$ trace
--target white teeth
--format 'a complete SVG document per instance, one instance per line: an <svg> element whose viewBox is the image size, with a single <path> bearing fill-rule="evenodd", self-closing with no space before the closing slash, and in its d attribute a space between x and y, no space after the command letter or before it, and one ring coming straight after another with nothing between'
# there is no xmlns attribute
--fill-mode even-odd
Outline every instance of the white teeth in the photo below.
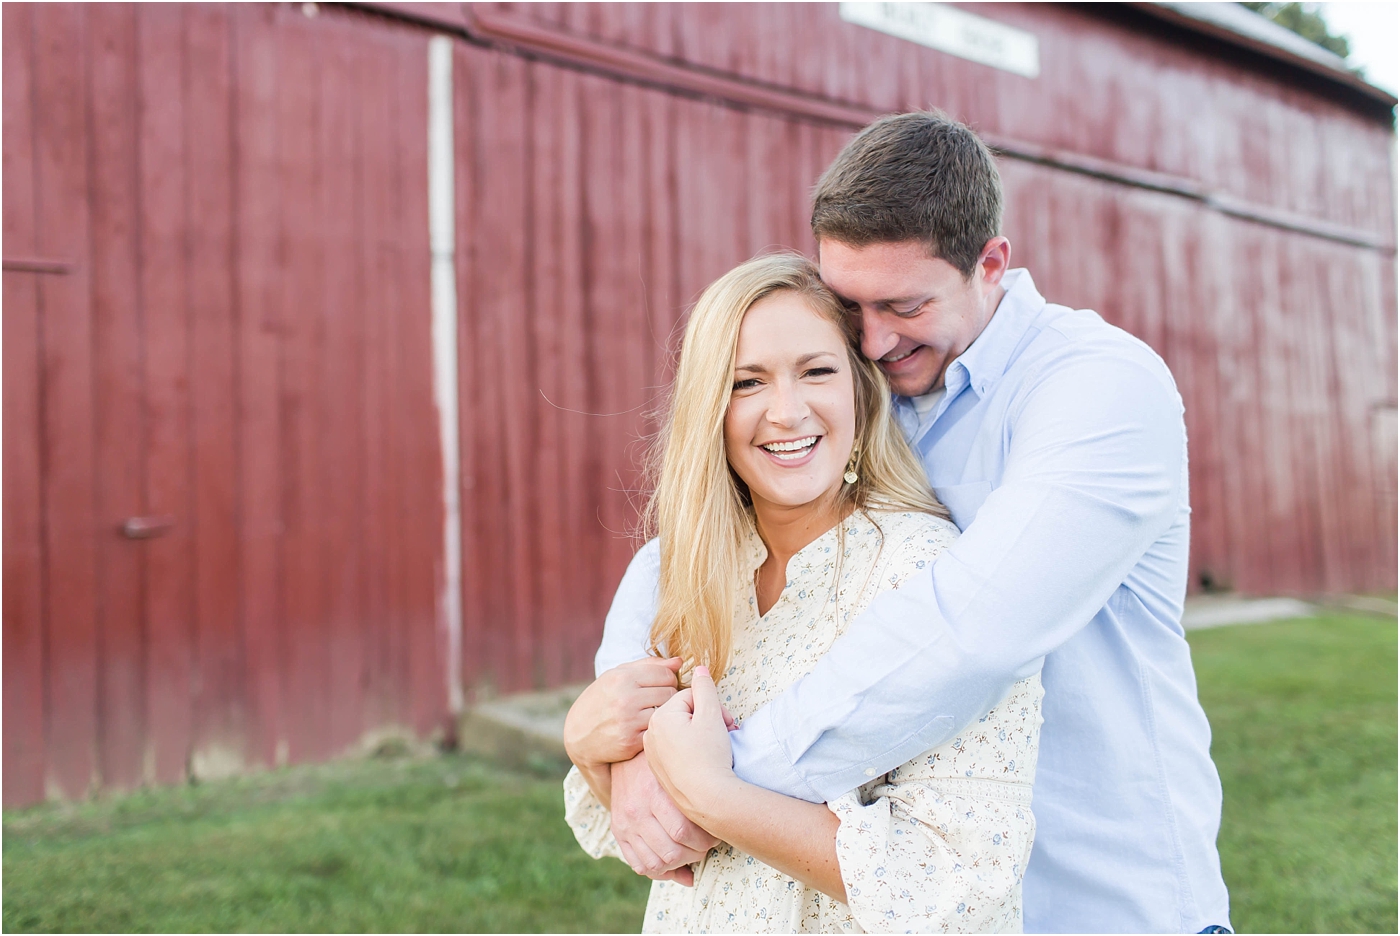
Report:
<svg viewBox="0 0 1400 936"><path fill-rule="evenodd" d="M816 442L816 436L785 442L780 442L764 444L762 447L770 451L777 452L788 452L795 451L809 447Z"/></svg>
<svg viewBox="0 0 1400 936"><path fill-rule="evenodd" d="M881 359L884 362L889 363L893 363L904 359L911 355L917 348L917 347L897 357L893 357L887 356Z"/></svg>
<svg viewBox="0 0 1400 936"><path fill-rule="evenodd" d="M760 446L777 457L784 460L794 460L802 457L818 442L818 437L813 436L786 442L771 443Z"/></svg>

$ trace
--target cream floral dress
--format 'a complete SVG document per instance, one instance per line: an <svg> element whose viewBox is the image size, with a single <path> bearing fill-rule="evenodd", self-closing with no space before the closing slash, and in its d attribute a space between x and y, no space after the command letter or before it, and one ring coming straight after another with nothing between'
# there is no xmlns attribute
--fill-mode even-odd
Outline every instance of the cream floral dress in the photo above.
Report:
<svg viewBox="0 0 1400 936"><path fill-rule="evenodd" d="M697 867L693 889L668 882L653 882L642 931L646 932L1018 932L1022 929L1021 882L1034 838L1031 792L1037 754L1042 690L1038 675L1017 683L1005 699L959 736L828 804L840 820L835 848L850 904L840 903L724 843L711 851ZM923 513L859 511L790 559L784 592L765 616L757 615L752 576L767 554L756 534L736 616L730 664L717 685L722 701L739 722L805 675L874 596L921 572L958 534L952 523ZM566 818L583 848L594 857L622 857L610 830L610 816L575 768L565 780Z"/></svg>

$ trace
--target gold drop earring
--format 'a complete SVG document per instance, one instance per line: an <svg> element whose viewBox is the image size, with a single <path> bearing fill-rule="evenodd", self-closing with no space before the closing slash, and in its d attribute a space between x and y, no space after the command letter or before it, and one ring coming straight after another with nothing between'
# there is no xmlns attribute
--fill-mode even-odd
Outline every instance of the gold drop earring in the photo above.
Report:
<svg viewBox="0 0 1400 936"><path fill-rule="evenodd" d="M844 482L849 485L853 485L859 480L859 476L856 470L859 454L859 446L853 448L850 460L843 476Z"/></svg>

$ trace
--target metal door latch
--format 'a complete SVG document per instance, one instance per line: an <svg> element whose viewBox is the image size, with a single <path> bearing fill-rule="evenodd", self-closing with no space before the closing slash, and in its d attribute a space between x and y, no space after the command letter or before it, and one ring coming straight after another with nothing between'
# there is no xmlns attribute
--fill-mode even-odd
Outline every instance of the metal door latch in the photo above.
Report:
<svg viewBox="0 0 1400 936"><path fill-rule="evenodd" d="M125 520L121 527L122 534L129 539L149 539L164 535L174 524L174 518L169 516L150 516L148 517L131 517Z"/></svg>

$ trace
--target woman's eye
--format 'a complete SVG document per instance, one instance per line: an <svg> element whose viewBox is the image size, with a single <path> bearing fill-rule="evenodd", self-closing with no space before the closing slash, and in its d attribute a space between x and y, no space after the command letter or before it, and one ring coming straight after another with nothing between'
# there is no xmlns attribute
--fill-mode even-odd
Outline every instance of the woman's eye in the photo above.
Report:
<svg viewBox="0 0 1400 936"><path fill-rule="evenodd" d="M749 378L735 381L732 389L735 391L757 387L759 383L758 379L754 378Z"/></svg>
<svg viewBox="0 0 1400 936"><path fill-rule="evenodd" d="M820 377L834 375L837 371L835 367L826 366L809 369L803 376L814 377Z"/></svg>

